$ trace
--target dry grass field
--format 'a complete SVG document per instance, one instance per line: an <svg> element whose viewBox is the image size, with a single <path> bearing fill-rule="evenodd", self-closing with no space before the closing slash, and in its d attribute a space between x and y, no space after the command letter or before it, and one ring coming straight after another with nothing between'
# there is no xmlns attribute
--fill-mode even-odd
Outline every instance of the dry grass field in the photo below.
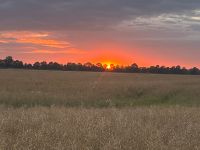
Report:
<svg viewBox="0 0 200 150"><path fill-rule="evenodd" d="M143 150L147 149L154 150L196 150L200 149L200 108L182 107L159 107L154 107L124 108L123 109L109 108L104 109L66 108L53 107L49 108L40 107L24 109L25 108L11 109L0 107L0 149L4 149L9 150L13 149L22 150L34 150L38 149L55 150L116 150Z"/></svg>
<svg viewBox="0 0 200 150"><path fill-rule="evenodd" d="M38 149L53 150L113 150L130 150L134 149L139 150L143 150L147 149L154 150L189 150L200 149L200 76L166 75L140 74L95 73L85 72L38 71L24 70L0 70L0 149L11 150L34 150Z"/></svg>
<svg viewBox="0 0 200 150"><path fill-rule="evenodd" d="M50 105L73 107L98 107L96 108L113 106L120 107L128 106L173 105L196 106L200 104L200 76L169 75L138 74L103 73L79 72L46 71L16 70L0 70L0 104L17 107L26 106L52 106Z"/></svg>

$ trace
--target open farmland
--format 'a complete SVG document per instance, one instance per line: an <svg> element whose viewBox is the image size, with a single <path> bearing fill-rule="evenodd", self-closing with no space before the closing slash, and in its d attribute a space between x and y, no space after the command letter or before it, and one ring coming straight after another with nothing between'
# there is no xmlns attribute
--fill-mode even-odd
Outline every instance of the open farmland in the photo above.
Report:
<svg viewBox="0 0 200 150"><path fill-rule="evenodd" d="M174 150L187 150L200 149L200 98L200 80L199 76L165 75L143 74L128 74L106 73L76 72L46 71L16 70L0 70L0 149L35 150L33 149L60 150L64 149L75 150L130 150L134 149L143 150L147 149L154 150Z"/></svg>
<svg viewBox="0 0 200 150"><path fill-rule="evenodd" d="M13 70L0 70L0 104L8 106L18 107L23 106L50 106L54 105L58 106L77 107L110 107L117 106L115 107L134 106L165 105L173 105L196 106L200 105L200 76L168 75L140 74L131 74L109 73L74 72L50 71Z"/></svg>

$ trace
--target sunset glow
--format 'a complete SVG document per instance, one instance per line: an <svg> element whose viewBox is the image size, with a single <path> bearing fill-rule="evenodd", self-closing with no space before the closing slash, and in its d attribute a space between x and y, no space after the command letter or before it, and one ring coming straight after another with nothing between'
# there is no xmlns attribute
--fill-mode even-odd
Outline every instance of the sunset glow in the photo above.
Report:
<svg viewBox="0 0 200 150"><path fill-rule="evenodd" d="M200 100L200 0L0 0L0 106L1 117L0 128L0 149L103 149L114 149L118 150L127 149L200 149L199 135L200 129L200 115L199 110Z"/></svg>
<svg viewBox="0 0 200 150"><path fill-rule="evenodd" d="M9 3L3 2L0 8L1 13L0 16L1 20L0 29L0 58L10 55L25 62L46 61L56 61L64 64L68 62L83 63L90 62L103 64L108 62L117 65L128 65L136 63L142 66L161 65L171 66L178 65L189 67L195 66L200 68L200 62L199 57L200 53L199 49L200 25L199 19L200 11L200 1L194 5L190 5L190 1L186 2L184 9L177 7L183 3L178 0L169 0L166 5L156 1L155 6L151 5L155 0L151 0L145 3L142 1L114 1L89 3L89 1L84 1L78 0L67 5L61 0L49 2L45 0L43 2L36 0L29 0L24 6L22 1L17 6L14 1ZM36 15L32 6L36 6L44 8L38 11ZM22 14L20 10L30 7L30 10ZM61 11L52 11L52 6L55 6L56 9ZM2 14L7 14L7 17Z"/></svg>
<svg viewBox="0 0 200 150"><path fill-rule="evenodd" d="M110 69L111 69L111 68L110 64L105 64L108 66L105 68Z"/></svg>

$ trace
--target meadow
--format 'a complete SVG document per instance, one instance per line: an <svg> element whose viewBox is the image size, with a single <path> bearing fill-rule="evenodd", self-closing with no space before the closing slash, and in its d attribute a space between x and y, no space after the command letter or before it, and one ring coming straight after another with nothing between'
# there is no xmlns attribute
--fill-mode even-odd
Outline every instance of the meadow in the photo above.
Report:
<svg viewBox="0 0 200 150"><path fill-rule="evenodd" d="M0 70L0 104L8 106L18 107L25 106L23 107L44 106L55 106L78 107L94 107L98 108L107 107L143 106L160 105L171 105L194 106L198 106L200 103L200 76L178 75L166 75L144 74L134 74L112 73L106 72L102 73L86 72L73 72L51 71L14 70Z"/></svg>
<svg viewBox="0 0 200 150"><path fill-rule="evenodd" d="M6 69L8 70L0 70L0 149L34 150L35 149L62 150L66 149L77 150L128 150L137 149L142 150L146 149L159 150L178 149L182 150L195 149L200 149L200 91L200 76L178 75L133 74L116 73L74 72L52 71L18 70Z"/></svg>

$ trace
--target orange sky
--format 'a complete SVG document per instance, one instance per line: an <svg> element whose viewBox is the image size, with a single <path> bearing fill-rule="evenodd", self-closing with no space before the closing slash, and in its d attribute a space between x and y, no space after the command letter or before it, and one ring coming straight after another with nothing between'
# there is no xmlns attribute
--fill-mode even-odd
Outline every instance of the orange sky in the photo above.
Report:
<svg viewBox="0 0 200 150"><path fill-rule="evenodd" d="M160 65L171 66L180 64L180 65L188 67L198 66L200 64L196 64L186 57L180 58L180 53L174 53L174 51L169 51L165 45L162 47L151 44L153 43L144 42L123 43L116 40L96 37L96 38L91 37L77 41L76 40L64 37L51 32L44 32L22 31L16 31L8 32L9 31L0 33L0 54L1 58L5 57L8 55L14 56L14 59L18 59L28 63L33 63L37 61L48 61L46 62L55 61L64 64L68 62L85 63L87 62L107 64L122 65L131 65L132 63L136 63L140 66Z"/></svg>

